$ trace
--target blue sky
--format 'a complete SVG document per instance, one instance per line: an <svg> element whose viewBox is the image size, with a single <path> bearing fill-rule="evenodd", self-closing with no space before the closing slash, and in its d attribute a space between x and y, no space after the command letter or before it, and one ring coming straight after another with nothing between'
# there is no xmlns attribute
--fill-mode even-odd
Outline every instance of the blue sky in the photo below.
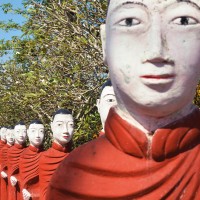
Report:
<svg viewBox="0 0 200 200"><path fill-rule="evenodd" d="M5 22L11 19L15 22L22 24L25 20L21 15L13 14L4 14L4 11L3 13L2 8L0 8L0 21L5 21ZM21 31L16 30L8 31L10 32L5 32L1 30L0 31L0 39L9 40L13 37L11 36L20 36L22 34ZM23 8L22 0L0 0L0 5L10 3L12 4L14 8ZM12 52L9 52L11 53L7 55L2 58L0 58L0 62L3 61L4 61L10 57L11 55L12 57Z"/></svg>
<svg viewBox="0 0 200 200"><path fill-rule="evenodd" d="M14 22L22 23L26 20L20 15L12 14L4 14L1 8L0 9L0 17L1 15L0 20L3 21L8 21L9 19L13 19ZM14 31L5 32L1 30L0 31L0 39L3 39L8 40L12 38L12 36L17 36L21 35L21 32L20 31L12 30ZM8 3L11 3L12 4L14 8L23 8L22 0L0 0L0 5Z"/></svg>

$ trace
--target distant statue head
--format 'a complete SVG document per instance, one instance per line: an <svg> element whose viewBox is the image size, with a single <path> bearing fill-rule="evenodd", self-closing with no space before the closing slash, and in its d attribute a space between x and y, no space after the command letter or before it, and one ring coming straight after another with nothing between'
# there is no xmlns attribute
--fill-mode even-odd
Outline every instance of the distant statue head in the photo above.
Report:
<svg viewBox="0 0 200 200"><path fill-rule="evenodd" d="M29 126L27 130L28 137L30 142L30 146L31 145L35 147L38 147L42 145L44 137L44 127L43 123L39 120L34 120L32 121L31 121Z"/></svg>
<svg viewBox="0 0 200 200"><path fill-rule="evenodd" d="M14 129L15 143L20 144L21 144L25 143L27 136L27 130L24 122L21 121L19 122L15 125Z"/></svg>
<svg viewBox="0 0 200 200"><path fill-rule="evenodd" d="M200 1L196 0L186 1L171 0L161 1L157 0L153 1L145 0L130 1L124 0L110 0L108 10L106 24L106 36L104 41L103 39L104 59L109 67L110 75L116 96L119 109L125 113L134 113L158 118L167 116L180 110L192 102L195 92L196 86L200 77L200 58L199 54L200 50L200 31L199 27L200 15Z"/></svg>
<svg viewBox="0 0 200 200"><path fill-rule="evenodd" d="M117 104L113 88L111 80L109 79L103 85L102 84L100 97L101 98L97 99L97 105L98 111L100 115L101 120L103 128L104 131L105 120L106 121L108 114L109 111L111 107Z"/></svg>
<svg viewBox="0 0 200 200"><path fill-rule="evenodd" d="M6 136L7 128L5 127L1 127L1 140L5 142L6 140Z"/></svg>
<svg viewBox="0 0 200 200"><path fill-rule="evenodd" d="M59 144L63 146L65 146L72 138L74 131L74 122L72 114L69 110L65 109L58 109L53 115L53 120L51 123L51 127L53 134L54 141Z"/></svg>
<svg viewBox="0 0 200 200"><path fill-rule="evenodd" d="M6 138L7 144L9 144L11 147L13 145L15 141L14 136L14 128L15 127L11 126L7 128L6 134Z"/></svg>

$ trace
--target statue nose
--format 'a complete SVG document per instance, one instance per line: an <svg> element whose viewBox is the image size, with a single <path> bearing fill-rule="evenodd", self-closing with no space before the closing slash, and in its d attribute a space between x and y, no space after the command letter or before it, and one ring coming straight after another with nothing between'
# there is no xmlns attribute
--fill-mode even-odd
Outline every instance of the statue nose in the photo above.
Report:
<svg viewBox="0 0 200 200"><path fill-rule="evenodd" d="M62 131L67 133L68 131L68 127L67 126L69 125L65 124L63 129L64 130Z"/></svg>

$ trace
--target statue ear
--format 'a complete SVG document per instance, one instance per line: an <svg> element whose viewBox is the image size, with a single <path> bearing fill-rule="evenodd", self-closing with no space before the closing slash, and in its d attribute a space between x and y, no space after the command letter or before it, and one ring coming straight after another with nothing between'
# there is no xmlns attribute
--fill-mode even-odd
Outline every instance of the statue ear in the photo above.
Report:
<svg viewBox="0 0 200 200"><path fill-rule="evenodd" d="M29 139L29 136L30 132L28 128L27 131L27 135Z"/></svg>
<svg viewBox="0 0 200 200"><path fill-rule="evenodd" d="M102 24L100 27L100 31L102 46L103 54L103 58L104 64L108 65L107 64L106 55L106 24Z"/></svg>
<svg viewBox="0 0 200 200"><path fill-rule="evenodd" d="M100 100L101 99L97 99L96 101L96 105L99 113Z"/></svg>

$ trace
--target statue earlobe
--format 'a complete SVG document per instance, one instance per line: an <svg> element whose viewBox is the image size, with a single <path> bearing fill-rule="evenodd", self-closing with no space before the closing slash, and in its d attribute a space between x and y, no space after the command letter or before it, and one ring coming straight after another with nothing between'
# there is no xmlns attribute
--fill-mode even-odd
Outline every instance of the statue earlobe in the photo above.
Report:
<svg viewBox="0 0 200 200"><path fill-rule="evenodd" d="M97 99L96 102L96 106L98 110L99 113L99 111L100 99Z"/></svg>
<svg viewBox="0 0 200 200"><path fill-rule="evenodd" d="M100 32L102 45L103 55L103 60L104 64L108 65L107 64L106 55L106 24L102 24L100 27Z"/></svg>
<svg viewBox="0 0 200 200"><path fill-rule="evenodd" d="M30 135L29 127L27 130L27 135L29 139L29 133Z"/></svg>

